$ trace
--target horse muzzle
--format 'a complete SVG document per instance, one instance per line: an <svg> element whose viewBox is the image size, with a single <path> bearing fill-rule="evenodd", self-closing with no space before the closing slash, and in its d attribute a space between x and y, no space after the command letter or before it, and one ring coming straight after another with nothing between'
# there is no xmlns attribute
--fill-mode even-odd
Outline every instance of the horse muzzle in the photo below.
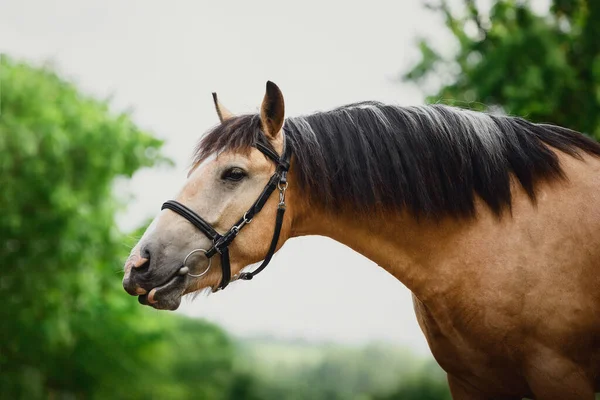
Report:
<svg viewBox="0 0 600 400"><path fill-rule="evenodd" d="M126 292L133 296L138 296L138 300L140 304L150 306L156 309L167 310L176 310L179 306L181 302L181 298L185 293L188 283L188 279L189 268L180 264L171 267L163 266L159 268L152 268L149 258L134 254L128 260L125 265L125 274L123 280L123 286Z"/></svg>

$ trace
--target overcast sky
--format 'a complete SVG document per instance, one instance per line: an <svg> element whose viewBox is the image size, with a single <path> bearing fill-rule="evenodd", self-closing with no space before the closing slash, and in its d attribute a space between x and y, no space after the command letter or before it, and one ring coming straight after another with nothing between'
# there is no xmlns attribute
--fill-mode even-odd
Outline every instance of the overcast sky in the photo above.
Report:
<svg viewBox="0 0 600 400"><path fill-rule="evenodd" d="M126 231L157 213L163 201L175 194L184 182L192 148L199 136L217 122L210 93L217 91L222 102L233 112L257 112L267 79L276 82L284 93L288 115L305 114L363 100L376 100L403 105L423 103L424 95L418 88L397 81L398 75L417 59L415 37L427 35L443 45L453 45L439 19L422 8L420 1L212 1L91 1L69 0L56 1L6 0L0 2L0 51L35 62L51 62L63 75L76 82L85 92L101 97L112 96L115 109L132 109L136 123L166 141L165 154L178 162L176 167L147 170L138 173L130 184L118 186L121 196L132 195L128 209L119 216L118 223ZM426 343L414 317L410 293L400 282L365 258L342 245L321 236L289 240L265 272L252 281L233 284L223 292L184 303L178 312L217 322L236 335L271 335L283 338L299 338L354 343L383 340L410 347L419 352L428 353Z"/></svg>

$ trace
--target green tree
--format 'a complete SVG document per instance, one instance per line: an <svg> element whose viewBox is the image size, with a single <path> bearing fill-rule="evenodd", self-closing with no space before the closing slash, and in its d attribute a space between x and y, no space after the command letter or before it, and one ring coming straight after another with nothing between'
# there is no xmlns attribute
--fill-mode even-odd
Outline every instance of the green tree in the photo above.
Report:
<svg viewBox="0 0 600 400"><path fill-rule="evenodd" d="M49 69L37 69L2 56L0 67L1 96L0 101L0 208L3 214L0 220L0 257L3 263L0 291L4 304L0 312L2 322L0 348L2 389L33 387L32 377L49 390L61 383L61 377L55 376L61 362L68 359L68 350L76 346L75 321L80 312L87 309L91 297L102 292L107 282L99 278L104 270L114 268L115 255L122 253L113 221L116 205L111 194L111 183L119 175L131 176L139 167L153 165L161 142L137 129L127 115L110 116L107 104L82 95L70 84L62 80Z"/></svg>
<svg viewBox="0 0 600 400"><path fill-rule="evenodd" d="M446 0L434 0L426 6L444 16L446 27L456 40L457 50L449 55L426 40L420 40L421 60L403 78L409 82L421 83L434 77L443 82L438 92L428 97L429 102L455 103L460 106L481 109L487 106L499 106L508 114L522 116L537 122L551 122L583 132L600 139L600 39L600 2L589 0L553 0L547 13L539 15L534 12L529 1L497 0L490 9L479 8L474 0L463 0L459 9L452 9Z"/></svg>
<svg viewBox="0 0 600 400"><path fill-rule="evenodd" d="M0 247L1 272L0 279L0 399L74 398L163 398L176 399L199 398L214 399L227 398L234 380L233 345L221 330L209 324L144 308L122 291L120 267L129 247L123 245L125 238L114 226L115 213L119 207L112 192L115 177L130 177L136 170L161 162L160 141L136 127L129 115L111 112L109 104L84 95L49 68L37 68L2 55L0 62Z"/></svg>

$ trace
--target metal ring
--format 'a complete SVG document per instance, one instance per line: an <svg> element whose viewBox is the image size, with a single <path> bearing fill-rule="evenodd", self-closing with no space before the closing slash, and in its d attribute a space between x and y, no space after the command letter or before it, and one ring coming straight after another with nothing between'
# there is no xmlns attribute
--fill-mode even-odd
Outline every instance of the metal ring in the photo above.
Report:
<svg viewBox="0 0 600 400"><path fill-rule="evenodd" d="M211 266L212 260L212 258L205 257L207 258L209 262L207 267L202 273L198 274L192 274L188 272L188 276L192 277L197 278L204 276L209 270ZM207 250L198 248L200 249L198 249L192 250L185 258L183 264L184 268L186 265L186 263L189 257L193 254L200 252L204 253L205 255L207 254Z"/></svg>
<svg viewBox="0 0 600 400"><path fill-rule="evenodd" d="M279 182L278 181L277 186L280 191L284 191L288 188L289 182L285 182L283 186L281 186L281 182Z"/></svg>

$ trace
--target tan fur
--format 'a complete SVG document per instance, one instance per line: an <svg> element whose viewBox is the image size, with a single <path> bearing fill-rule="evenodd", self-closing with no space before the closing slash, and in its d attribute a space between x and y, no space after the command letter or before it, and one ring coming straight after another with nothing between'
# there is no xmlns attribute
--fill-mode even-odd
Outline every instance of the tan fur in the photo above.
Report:
<svg viewBox="0 0 600 400"><path fill-rule="evenodd" d="M515 197L512 216L507 214L500 220L483 204L478 204L478 218L471 222L449 219L440 223L417 221L402 212L374 219L323 213L308 206L296 205L292 236L318 234L330 237L349 246L377 263L405 284L413 293L418 321L438 362L449 374L455 399L483 399L504 396L517 398L534 393L538 399L591 399L600 369L600 187L600 161L587 156L584 162L559 154L569 182L541 185L536 207L519 186L512 187ZM301 202L292 192L289 197Z"/></svg>
<svg viewBox="0 0 600 400"><path fill-rule="evenodd" d="M418 221L406 212L362 216L341 212L332 215L309 204L297 187L293 158L288 181L287 210L278 249L289 238L305 235L325 235L347 245L384 268L412 291L417 319L439 364L447 371L450 387L455 399L519 399L524 396L533 396L537 399L592 399L600 381L600 160L586 156L583 161L558 153L567 178L561 182L539 184L537 204L533 204L519 185L513 185L513 211L497 218L481 200L477 206L477 218L470 220L451 218L436 222L424 219ZM224 153L195 167L183 189L176 199L192 208L222 232L226 231L256 199L274 170L274 164L253 148L248 155ZM263 209L230 246L232 274L237 274L245 266L259 261L265 256L273 230L278 196L273 195ZM211 242L178 214L169 211L160 213L154 229L139 242L151 240L165 244L163 255L166 261L175 263L196 247L208 248ZM219 181L219 172L231 165L241 166L250 176L235 191L227 191ZM219 261L215 256L210 273L200 279L190 279L184 292L218 286L221 276ZM269 136L277 152L282 152L283 138L280 128ZM207 260L198 259L193 268L203 270ZM126 265L126 279L132 272L132 262ZM138 253L139 243L132 253L134 258Z"/></svg>

